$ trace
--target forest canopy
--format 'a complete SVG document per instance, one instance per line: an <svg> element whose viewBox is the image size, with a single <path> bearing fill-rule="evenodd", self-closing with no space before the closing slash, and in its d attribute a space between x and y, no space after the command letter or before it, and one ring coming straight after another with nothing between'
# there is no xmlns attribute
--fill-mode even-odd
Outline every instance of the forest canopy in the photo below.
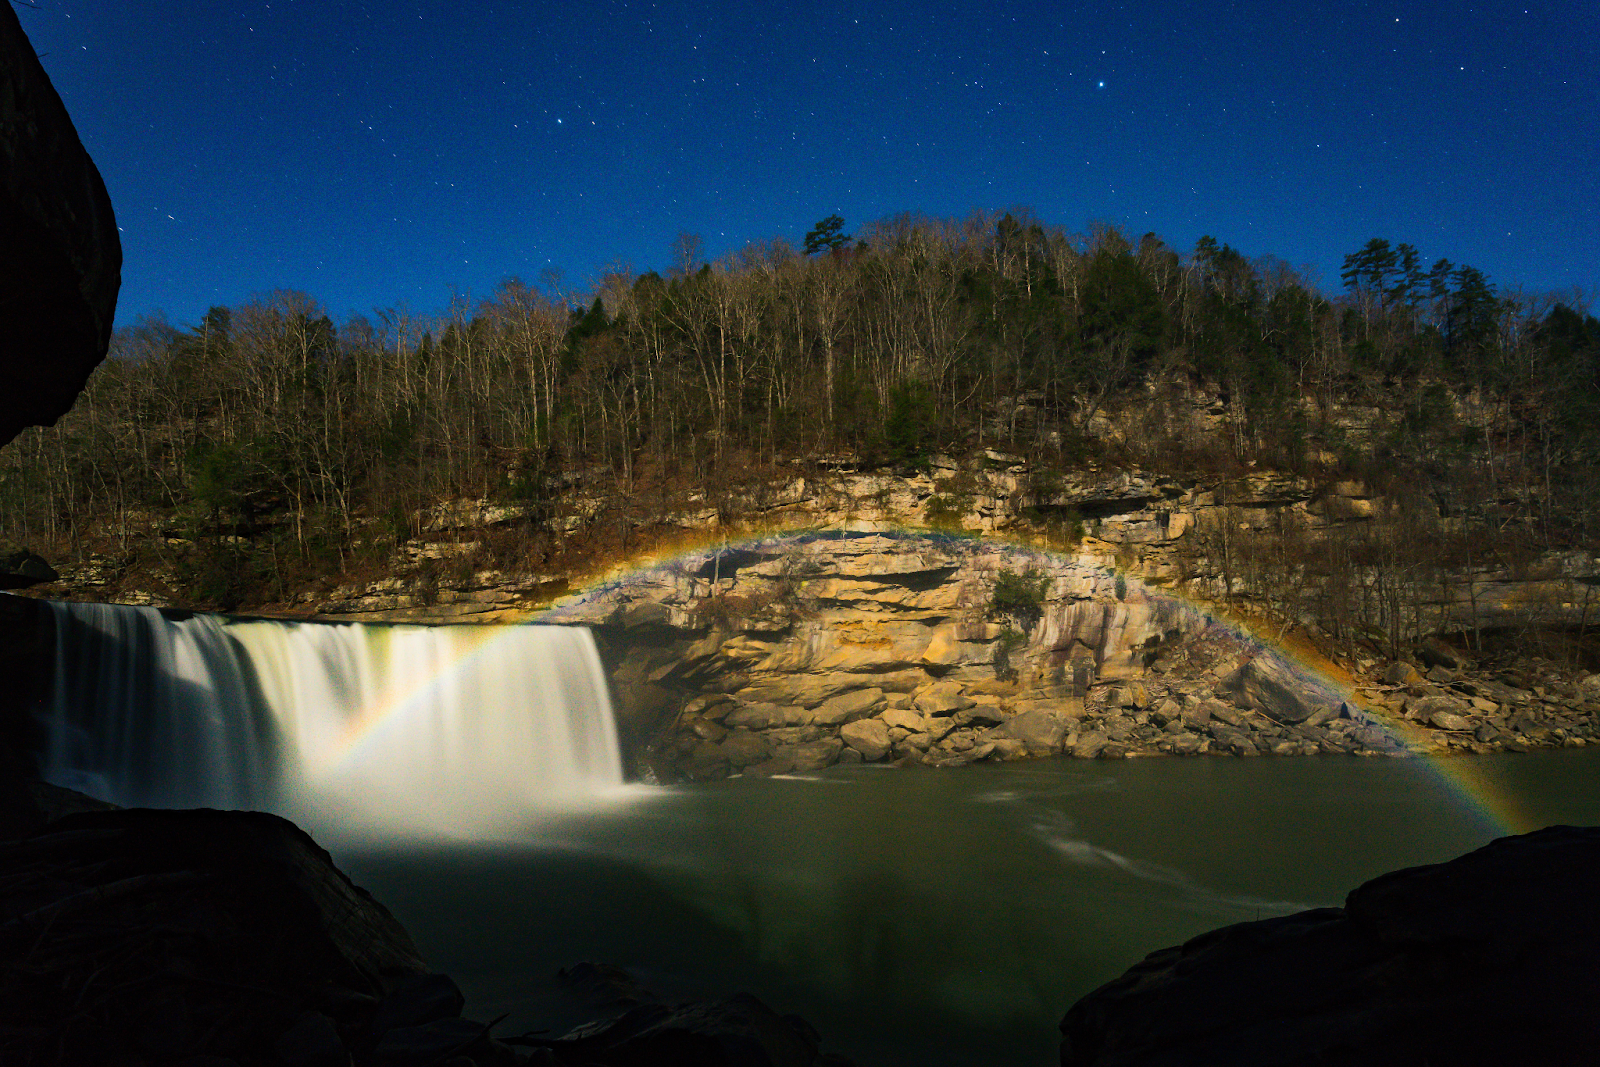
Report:
<svg viewBox="0 0 1600 1067"><path fill-rule="evenodd" d="M781 239L751 246L707 264L687 255L668 276L608 274L594 292L575 294L508 278L494 293L428 317L391 309L336 324L310 294L278 290L183 327L155 318L117 332L111 358L61 425L27 433L1 458L7 532L16 541L69 545L110 514L161 508L184 515L189 533L219 543L244 534L281 575L287 560L350 552L363 522L380 521L397 541L416 534L417 514L437 501L462 497L514 500L550 516L575 478L600 479L630 509L651 493L712 488L791 464L848 454L861 463L915 466L933 452L1000 446L1053 470L1106 456L1095 421L1166 389L1210 390L1224 403L1227 432L1201 451L1154 421L1130 458L1155 467L1217 469L1260 463L1301 472L1391 471L1504 482L1489 497L1521 494L1523 515L1550 543L1587 541L1594 529L1600 324L1578 300L1526 294L1441 258L1428 267L1415 247L1375 237L1345 257L1338 291L1322 292L1304 272L1273 256L1250 256L1208 235L1187 251L1107 226L1073 235L1019 213L945 220L903 214L845 231L839 215L820 220L797 249ZM1343 439L1328 415L1345 398L1381 394L1396 413L1393 433L1358 447Z"/></svg>

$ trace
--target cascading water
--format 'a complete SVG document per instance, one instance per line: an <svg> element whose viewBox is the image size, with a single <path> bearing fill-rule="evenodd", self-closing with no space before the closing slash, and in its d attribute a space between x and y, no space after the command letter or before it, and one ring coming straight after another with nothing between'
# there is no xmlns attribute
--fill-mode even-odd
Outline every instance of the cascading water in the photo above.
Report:
<svg viewBox="0 0 1600 1067"><path fill-rule="evenodd" d="M55 603L58 650L53 702L44 719L43 774L49 780L122 805L245 807L283 812L330 829L384 834L433 833L472 835L514 826L534 811L584 804L621 784L621 770L606 681L590 632L576 626L426 627L226 620L215 616L170 617L148 607Z"/></svg>

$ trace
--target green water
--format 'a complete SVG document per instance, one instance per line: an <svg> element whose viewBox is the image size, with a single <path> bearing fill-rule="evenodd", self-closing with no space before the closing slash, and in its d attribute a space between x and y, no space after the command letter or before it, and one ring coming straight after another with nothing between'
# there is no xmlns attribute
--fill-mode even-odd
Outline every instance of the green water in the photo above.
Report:
<svg viewBox="0 0 1600 1067"><path fill-rule="evenodd" d="M639 790L609 810L543 821L515 844L378 853L335 847L339 860L407 925L432 965L461 981L479 1018L515 1012L496 1033L567 1022L550 978L558 967L586 960L622 965L668 993L753 992L779 1011L800 1013L821 1031L825 1046L868 1064L1056 1063L1056 1023L1073 1001L1148 953L1224 924L1339 903L1350 888L1388 869L1448 859L1504 833L1420 762L1353 758L1030 762L944 771L843 768L801 779L744 779L671 790ZM1485 775L1537 823L1600 823L1600 749L1482 758Z"/></svg>

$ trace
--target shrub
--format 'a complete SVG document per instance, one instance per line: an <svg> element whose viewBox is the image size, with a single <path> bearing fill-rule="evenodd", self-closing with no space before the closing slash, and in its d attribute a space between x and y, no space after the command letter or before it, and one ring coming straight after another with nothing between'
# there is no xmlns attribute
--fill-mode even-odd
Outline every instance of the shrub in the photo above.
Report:
<svg viewBox="0 0 1600 1067"><path fill-rule="evenodd" d="M1015 618L1030 626L1042 615L1046 592L1051 580L1049 576L1030 573L1020 575L1009 570L1002 570L997 574L990 605L991 615Z"/></svg>
<svg viewBox="0 0 1600 1067"><path fill-rule="evenodd" d="M930 497L925 507L925 515L928 525L936 529L954 532L958 532L964 529L963 519L971 509L971 498L954 494L948 495L936 494Z"/></svg>

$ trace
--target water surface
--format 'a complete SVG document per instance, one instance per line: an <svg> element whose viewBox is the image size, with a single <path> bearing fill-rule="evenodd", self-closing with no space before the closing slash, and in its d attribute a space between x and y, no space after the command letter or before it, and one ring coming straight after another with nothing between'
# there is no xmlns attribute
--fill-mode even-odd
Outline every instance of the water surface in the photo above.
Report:
<svg viewBox="0 0 1600 1067"><path fill-rule="evenodd" d="M1221 925L1342 902L1348 889L1388 869L1449 859L1505 832L1419 761L1333 757L1242 760L1051 761L930 771L856 766L798 778L752 779L633 792L603 811L543 820L512 841L376 851L338 840L335 826L319 829L342 863L410 928L430 963L461 981L478 1018L514 1012L497 1033L564 1023L551 979L557 968L589 959L622 965L670 994L755 993L780 1012L799 1012L821 1031L826 1047L868 1064L1056 1063L1056 1022L1076 999L1150 952ZM1538 823L1600 824L1600 750L1481 757L1484 775Z"/></svg>

